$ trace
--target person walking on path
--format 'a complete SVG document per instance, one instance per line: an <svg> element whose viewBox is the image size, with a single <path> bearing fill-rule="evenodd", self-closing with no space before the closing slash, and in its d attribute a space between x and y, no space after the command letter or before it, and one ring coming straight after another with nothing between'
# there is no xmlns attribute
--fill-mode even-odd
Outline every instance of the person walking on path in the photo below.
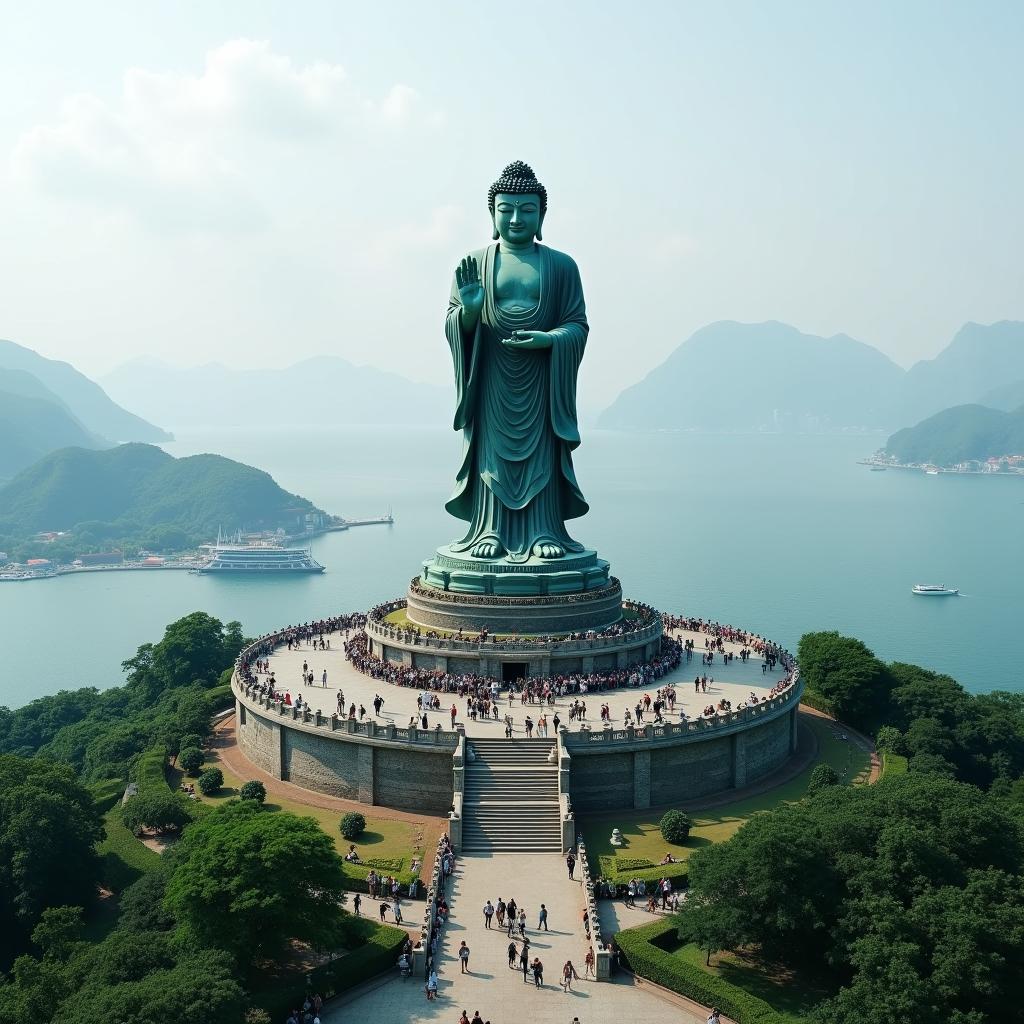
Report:
<svg viewBox="0 0 1024 1024"><path fill-rule="evenodd" d="M426 997L428 1001L436 1000L438 985L438 977L436 971L432 969L428 978L426 985Z"/></svg>
<svg viewBox="0 0 1024 1024"><path fill-rule="evenodd" d="M386 916L388 908L387 903L382 900L379 907L379 911L380 919L381 923L384 923Z"/></svg>
<svg viewBox="0 0 1024 1024"><path fill-rule="evenodd" d="M525 937L526 931L526 913L525 909L521 909L519 913L518 925L518 929L521 937Z"/></svg>
<svg viewBox="0 0 1024 1024"><path fill-rule="evenodd" d="M712 1008L711 1013L707 1019L707 1024L720 1024L720 1011L716 1008Z"/></svg>
<svg viewBox="0 0 1024 1024"><path fill-rule="evenodd" d="M485 921L485 928L489 930L492 926L492 918L495 912L495 908L489 899L485 903L483 910Z"/></svg>
<svg viewBox="0 0 1024 1024"><path fill-rule="evenodd" d="M461 973L470 973L468 966L469 962L470 950L464 939L459 946L458 954L461 964Z"/></svg>
<svg viewBox="0 0 1024 1024"><path fill-rule="evenodd" d="M505 928L505 923L506 905L500 896L499 897L496 907L497 922L499 928Z"/></svg>
<svg viewBox="0 0 1024 1024"><path fill-rule="evenodd" d="M509 942L508 951L508 963L510 969L515 969L517 958L518 960L518 951L515 941Z"/></svg>
<svg viewBox="0 0 1024 1024"><path fill-rule="evenodd" d="M543 931L548 931L547 919L548 915L545 904L542 903L540 907L538 924L537 928L538 932L543 927Z"/></svg>
<svg viewBox="0 0 1024 1024"><path fill-rule="evenodd" d="M566 992L571 990L571 984L573 979L579 980L579 976L574 967L571 960L567 960L562 971L562 980L563 988Z"/></svg>
<svg viewBox="0 0 1024 1024"><path fill-rule="evenodd" d="M395 922L396 924L401 925L403 921L400 903L399 899L395 896L393 904L393 911Z"/></svg>
<svg viewBox="0 0 1024 1024"><path fill-rule="evenodd" d="M523 975L523 980L525 984L527 981L527 973L529 966L529 952L528 945L524 943L521 951L519 960Z"/></svg>
<svg viewBox="0 0 1024 1024"><path fill-rule="evenodd" d="M543 965L539 958L535 958L532 965L532 971L535 983L535 987L539 988L543 987Z"/></svg>
<svg viewBox="0 0 1024 1024"><path fill-rule="evenodd" d="M360 909L362 900L360 895L356 893L353 901L353 905L356 916L360 916Z"/></svg>
<svg viewBox="0 0 1024 1024"><path fill-rule="evenodd" d="M576 864L576 857L573 851L571 849L566 856L566 863L568 871L568 877L570 880L574 880L574 872Z"/></svg>
<svg viewBox="0 0 1024 1024"><path fill-rule="evenodd" d="M592 947L588 947L585 957L585 977L592 975L596 978L595 963L595 955Z"/></svg>

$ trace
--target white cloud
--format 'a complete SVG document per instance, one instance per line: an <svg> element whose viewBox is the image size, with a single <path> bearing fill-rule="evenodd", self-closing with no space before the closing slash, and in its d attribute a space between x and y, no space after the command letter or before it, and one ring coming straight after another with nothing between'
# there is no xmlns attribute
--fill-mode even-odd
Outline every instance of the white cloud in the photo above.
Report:
<svg viewBox="0 0 1024 1024"><path fill-rule="evenodd" d="M137 217L149 225L164 228L234 230L259 227L269 214L258 192L259 169L289 148L308 147L330 138L344 137L356 150L362 135L403 126L416 118L422 103L414 90L398 83L379 101L364 95L350 82L341 66L321 61L298 67L288 57L273 52L268 42L241 39L228 42L208 53L201 75L133 69L126 72L119 101L110 104L92 94L68 97L54 122L33 127L20 138L11 157L15 178L48 193Z"/></svg>

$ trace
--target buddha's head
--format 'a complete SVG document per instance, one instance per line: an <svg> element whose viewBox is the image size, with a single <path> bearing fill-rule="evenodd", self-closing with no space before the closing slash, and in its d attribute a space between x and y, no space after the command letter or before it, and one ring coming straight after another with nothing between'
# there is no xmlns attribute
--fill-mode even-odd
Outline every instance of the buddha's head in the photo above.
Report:
<svg viewBox="0 0 1024 1024"><path fill-rule="evenodd" d="M514 247L520 247L542 238L542 227L547 207L547 191L537 179L531 167L520 160L506 166L499 179L490 186L488 193L488 205L492 219L494 240L501 239Z"/></svg>

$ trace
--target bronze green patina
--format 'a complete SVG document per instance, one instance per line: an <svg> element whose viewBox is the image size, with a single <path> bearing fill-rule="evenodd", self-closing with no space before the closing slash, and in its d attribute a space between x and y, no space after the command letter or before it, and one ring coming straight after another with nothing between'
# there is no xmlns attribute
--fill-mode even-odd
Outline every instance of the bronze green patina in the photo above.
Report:
<svg viewBox="0 0 1024 1024"><path fill-rule="evenodd" d="M607 590L607 600L579 613L577 625L615 621L621 613L621 591L609 576L609 564L569 535L565 521L583 516L589 509L575 476L572 454L580 442L576 408L577 377L589 330L579 272L573 258L541 243L548 194L529 166L519 160L508 165L487 193L494 243L465 255L455 270L444 329L453 360L457 402L453 425L464 437L463 457L447 510L468 525L462 538L440 548L423 566L419 581L426 591L410 592L409 617L427 624L465 614L467 627L481 620L495 628L498 610L471 612L469 608L432 608L432 589L451 595L483 595L551 599L552 618L560 595ZM535 603L529 616L508 619L510 628L543 628L544 613Z"/></svg>

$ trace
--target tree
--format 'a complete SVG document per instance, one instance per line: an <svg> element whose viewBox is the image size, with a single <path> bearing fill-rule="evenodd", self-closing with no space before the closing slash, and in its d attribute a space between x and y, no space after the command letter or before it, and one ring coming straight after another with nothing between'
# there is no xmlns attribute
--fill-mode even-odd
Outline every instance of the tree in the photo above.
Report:
<svg viewBox="0 0 1024 1024"><path fill-rule="evenodd" d="M827 787L838 785L840 780L838 775L832 767L826 763L819 763L812 771L808 785L808 794L813 794Z"/></svg>
<svg viewBox="0 0 1024 1024"><path fill-rule="evenodd" d="M355 840L365 831L366 824L365 816L358 812L348 812L342 818L340 824L340 831L344 838L351 840Z"/></svg>
<svg viewBox="0 0 1024 1024"><path fill-rule="evenodd" d="M669 843L680 845L686 842L692 827L692 821L686 813L677 809L671 809L664 814L660 820L659 826L662 837Z"/></svg>
<svg viewBox="0 0 1024 1024"><path fill-rule="evenodd" d="M839 719L855 727L872 730L887 699L891 683L886 668L861 641L830 631L805 634L801 639L798 652L802 680L809 689L820 696Z"/></svg>
<svg viewBox="0 0 1024 1024"><path fill-rule="evenodd" d="M176 851L177 863L168 883L165 905L176 918L183 939L231 950L242 964L282 954L292 939L329 945L335 933L344 891L343 865L332 842L312 818L301 818L288 813L265 814L250 801L229 803L192 824L183 834Z"/></svg>
<svg viewBox="0 0 1024 1024"><path fill-rule="evenodd" d="M258 780L251 780L244 783L240 790L239 795L242 800L254 801L262 806L266 798L266 789L263 783Z"/></svg>
<svg viewBox="0 0 1024 1024"><path fill-rule="evenodd" d="M887 725L880 728L876 734L875 745L878 750L897 755L905 755L906 747L903 735L896 727Z"/></svg>
<svg viewBox="0 0 1024 1024"><path fill-rule="evenodd" d="M203 743L203 739L198 733L187 733L179 737L179 744L178 753L184 750L191 748L202 749Z"/></svg>
<svg viewBox="0 0 1024 1024"><path fill-rule="evenodd" d="M52 956L60 961L66 959L75 943L80 940L84 928L83 911L81 907L62 906L48 908L42 912L38 923L32 933L32 941L47 956Z"/></svg>
<svg viewBox="0 0 1024 1024"><path fill-rule="evenodd" d="M198 782L199 788L203 795L211 795L217 792L222 788L224 780L222 771L217 767L205 770L199 777Z"/></svg>
<svg viewBox="0 0 1024 1024"><path fill-rule="evenodd" d="M183 770L193 776L198 773L205 761L205 756L202 750L196 747L190 747L180 750L178 757L178 764Z"/></svg>
<svg viewBox="0 0 1024 1024"><path fill-rule="evenodd" d="M124 890L120 897L118 926L120 930L136 932L166 931L174 927L174 919L166 910L163 905L169 869L162 859L160 869L146 872Z"/></svg>
<svg viewBox="0 0 1024 1024"><path fill-rule="evenodd" d="M91 907L94 902L100 867L94 846L104 837L102 821L89 792L76 781L73 768L40 759L27 759L11 755L0 755L0 962L7 962L11 954L26 948L29 935L46 908L68 906Z"/></svg>
<svg viewBox="0 0 1024 1024"><path fill-rule="evenodd" d="M134 833L138 833L145 829L151 829L161 832L182 828L190 821L190 816L181 795L169 791L154 788L140 792L129 799L122 809L122 821L127 828Z"/></svg>

